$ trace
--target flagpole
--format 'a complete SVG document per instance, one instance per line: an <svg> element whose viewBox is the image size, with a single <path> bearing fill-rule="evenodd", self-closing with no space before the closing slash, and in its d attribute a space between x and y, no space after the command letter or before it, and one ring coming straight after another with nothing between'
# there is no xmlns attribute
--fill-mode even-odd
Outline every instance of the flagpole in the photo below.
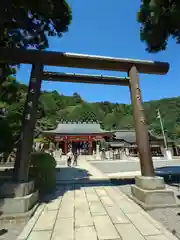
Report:
<svg viewBox="0 0 180 240"><path fill-rule="evenodd" d="M157 117L159 118L162 132L164 140L165 147L166 151L168 149L167 145L167 141L166 138L163 124L161 116L159 109L157 109L157 115L158 113Z"/></svg>

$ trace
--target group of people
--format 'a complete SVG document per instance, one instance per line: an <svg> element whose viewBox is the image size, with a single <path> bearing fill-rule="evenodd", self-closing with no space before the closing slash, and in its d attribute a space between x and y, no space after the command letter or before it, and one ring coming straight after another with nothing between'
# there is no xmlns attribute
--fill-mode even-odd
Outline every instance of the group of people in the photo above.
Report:
<svg viewBox="0 0 180 240"><path fill-rule="evenodd" d="M67 154L67 166L70 167L72 166L72 162L73 162L73 166L77 166L78 154L79 153L75 152L73 153L71 149L70 149Z"/></svg>

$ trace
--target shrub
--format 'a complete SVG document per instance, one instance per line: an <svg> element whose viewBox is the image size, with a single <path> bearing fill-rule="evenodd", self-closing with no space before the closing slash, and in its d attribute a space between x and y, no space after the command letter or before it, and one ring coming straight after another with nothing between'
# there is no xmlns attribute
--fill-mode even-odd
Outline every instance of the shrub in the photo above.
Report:
<svg viewBox="0 0 180 240"><path fill-rule="evenodd" d="M49 192L53 191L56 185L56 162L53 156L52 156L47 153L40 152L36 152L31 154L31 161L30 174L30 178L31 178L35 181L35 185L38 190L39 190L40 194L48 193Z"/></svg>

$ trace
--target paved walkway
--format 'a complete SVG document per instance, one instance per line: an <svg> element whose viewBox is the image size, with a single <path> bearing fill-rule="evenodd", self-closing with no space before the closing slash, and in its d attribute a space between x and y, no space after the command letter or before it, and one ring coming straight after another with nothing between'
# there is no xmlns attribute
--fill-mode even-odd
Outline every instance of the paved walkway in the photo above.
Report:
<svg viewBox="0 0 180 240"><path fill-rule="evenodd" d="M133 240L178 240L159 223L153 219L143 210L116 187L107 182L103 185L102 183L98 184L64 184L58 185L56 193L55 193L46 197L47 202L40 205L38 209L18 238L18 240ZM98 177L99 172L86 161L82 160L77 168L81 169L87 173L90 177ZM65 168L60 171L63 177L63 171L69 171ZM77 171L75 176L78 177ZM58 178L61 179L59 174ZM102 174L100 178L104 175Z"/></svg>
<svg viewBox="0 0 180 240"><path fill-rule="evenodd" d="M84 156L79 156L78 161L78 165L77 167L73 167L67 168L66 166L66 162L64 166L61 165L60 161L57 161L57 168L60 167L60 169L58 173L57 174L57 182L64 182L66 183L70 181L81 180L94 180L107 179L108 181L109 177L108 176L104 174L99 170L95 167L91 165L91 164L87 162Z"/></svg>

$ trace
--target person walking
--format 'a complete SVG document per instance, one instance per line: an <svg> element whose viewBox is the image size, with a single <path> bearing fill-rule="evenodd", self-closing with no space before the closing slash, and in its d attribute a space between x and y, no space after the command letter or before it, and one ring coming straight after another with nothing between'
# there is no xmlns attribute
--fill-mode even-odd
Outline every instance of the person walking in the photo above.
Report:
<svg viewBox="0 0 180 240"><path fill-rule="evenodd" d="M71 150L71 148L67 154L67 166L70 167L71 166L72 158L73 158L73 154Z"/></svg>
<svg viewBox="0 0 180 240"><path fill-rule="evenodd" d="M62 159L62 155L63 153L61 147L59 150L59 155L60 159Z"/></svg>
<svg viewBox="0 0 180 240"><path fill-rule="evenodd" d="M73 166L77 166L78 153L76 152L75 151L74 156Z"/></svg>

